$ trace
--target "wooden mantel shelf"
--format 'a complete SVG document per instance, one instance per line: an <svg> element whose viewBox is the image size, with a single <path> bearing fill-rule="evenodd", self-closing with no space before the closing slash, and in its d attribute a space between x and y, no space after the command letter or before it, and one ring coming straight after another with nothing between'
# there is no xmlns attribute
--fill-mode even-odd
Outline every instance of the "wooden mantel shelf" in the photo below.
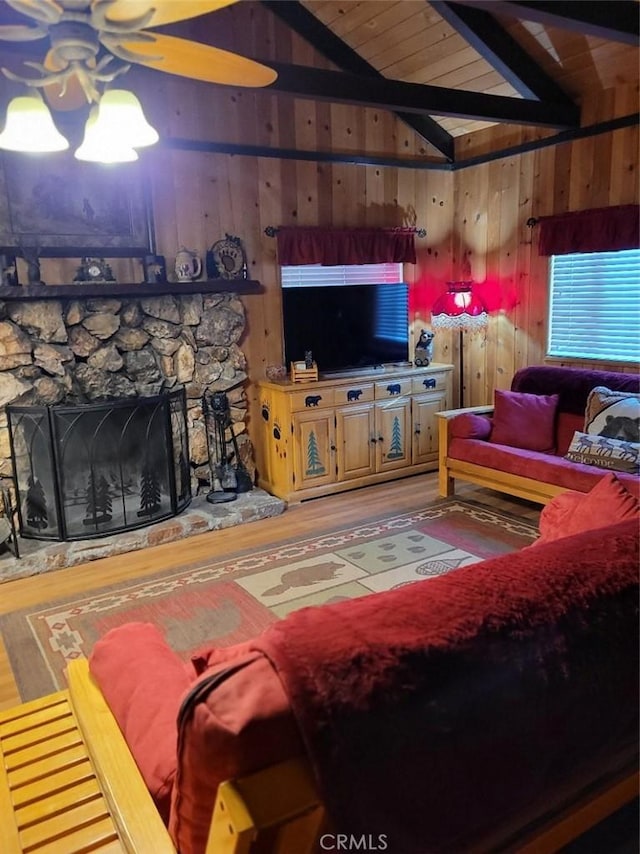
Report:
<svg viewBox="0 0 640 854"><path fill-rule="evenodd" d="M52 285L0 286L0 300L9 301L20 300L69 299L121 297L137 298L151 296L192 294L191 293L211 294L216 293L255 294L263 293L264 289L260 281L247 279L217 280L195 281L187 283L175 282L150 284L144 283L84 282L74 284Z"/></svg>

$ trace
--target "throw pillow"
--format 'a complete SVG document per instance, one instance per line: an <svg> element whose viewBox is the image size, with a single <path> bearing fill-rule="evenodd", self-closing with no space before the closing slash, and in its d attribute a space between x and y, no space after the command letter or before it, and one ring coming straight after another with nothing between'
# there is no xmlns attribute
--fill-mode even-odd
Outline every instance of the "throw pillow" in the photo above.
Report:
<svg viewBox="0 0 640 854"><path fill-rule="evenodd" d="M625 488L612 472L607 474L586 494L570 491L560 494L550 501L542 510L539 525L540 537L535 541L534 546L589 530L601 528L629 519L640 518L640 501Z"/></svg>
<svg viewBox="0 0 640 854"><path fill-rule="evenodd" d="M449 431L452 438L479 439L487 439L491 433L492 427L492 419L486 416L474 413L462 413L452 419L449 425Z"/></svg>
<svg viewBox="0 0 640 854"><path fill-rule="evenodd" d="M541 395L509 391L496 390L494 396L495 405L493 419L493 428L489 440L494 443L535 451L552 451L555 446L555 423L559 395Z"/></svg>
<svg viewBox="0 0 640 854"><path fill-rule="evenodd" d="M613 391L603 386L598 386L593 389L588 396L585 413L585 421L584 432L635 443L640 442L640 398L627 392L621 392Z"/></svg>
<svg viewBox="0 0 640 854"><path fill-rule="evenodd" d="M639 469L640 443L625 441L604 436L576 431L571 442L566 455L566 459L576 462L629 473L638 473Z"/></svg>

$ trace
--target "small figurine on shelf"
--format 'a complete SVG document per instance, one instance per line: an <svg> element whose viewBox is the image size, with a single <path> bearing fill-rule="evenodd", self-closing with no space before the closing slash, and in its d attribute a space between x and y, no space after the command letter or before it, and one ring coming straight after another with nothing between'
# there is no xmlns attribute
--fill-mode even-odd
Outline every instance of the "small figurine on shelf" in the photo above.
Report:
<svg viewBox="0 0 640 854"><path fill-rule="evenodd" d="M422 330L418 342L416 343L414 361L415 365L425 367L429 365L433 358L433 347L434 333L427 330Z"/></svg>
<svg viewBox="0 0 640 854"><path fill-rule="evenodd" d="M11 287L18 285L17 268L15 256L6 254L0 254L0 273L2 286Z"/></svg>
<svg viewBox="0 0 640 854"><path fill-rule="evenodd" d="M167 283L166 262L164 256L152 254L144 257L143 261L144 275L144 283L149 284Z"/></svg>
<svg viewBox="0 0 640 854"><path fill-rule="evenodd" d="M313 355L311 350L306 350L304 356L305 365L307 369L313 368Z"/></svg>
<svg viewBox="0 0 640 854"><path fill-rule="evenodd" d="M26 247L22 248L21 253L27 265L27 279L28 285L45 285L41 278L41 274L39 256L39 246L33 247Z"/></svg>

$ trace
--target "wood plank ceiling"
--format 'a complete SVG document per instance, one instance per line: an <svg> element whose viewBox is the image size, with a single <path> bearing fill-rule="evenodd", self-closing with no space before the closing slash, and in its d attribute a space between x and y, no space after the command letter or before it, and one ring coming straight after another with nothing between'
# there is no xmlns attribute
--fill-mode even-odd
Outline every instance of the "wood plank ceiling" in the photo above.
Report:
<svg viewBox="0 0 640 854"><path fill-rule="evenodd" d="M267 90L305 98L377 108L395 113L424 140L427 154L419 165L434 168L456 168L465 164L456 154L456 141L498 124L516 129L530 128L528 139L534 143L587 134L594 121L584 106L599 93L628 85L636 89L634 112L629 112L627 97L624 109L598 119L602 122L614 118L617 128L638 123L637 87L640 76L640 0L526 0L459 0L455 2L416 0L261 0L261 4L311 45L325 60L315 66L278 63L268 56L255 56L277 70L278 78ZM225 8L202 18L195 41L216 31L216 16L225 16ZM3 42L0 46L4 60L9 51L41 49L41 42ZM0 23L15 23L16 13L8 3L0 1ZM175 24L176 35L188 34L191 21ZM22 7L23 0L12 0L14 8Z"/></svg>
<svg viewBox="0 0 640 854"><path fill-rule="evenodd" d="M263 0L263 4L285 21L341 70L341 81L331 72L280 66L276 89L310 97L347 101L394 110L435 148L436 157L455 162L455 138L501 123L538 126L568 131L581 127L581 106L590 95L628 83L637 85L639 77L639 8L637 0L612 0L608 2L512 2L508 0L468 0L454 3L414 0ZM637 123L637 113L628 118L628 123Z"/></svg>

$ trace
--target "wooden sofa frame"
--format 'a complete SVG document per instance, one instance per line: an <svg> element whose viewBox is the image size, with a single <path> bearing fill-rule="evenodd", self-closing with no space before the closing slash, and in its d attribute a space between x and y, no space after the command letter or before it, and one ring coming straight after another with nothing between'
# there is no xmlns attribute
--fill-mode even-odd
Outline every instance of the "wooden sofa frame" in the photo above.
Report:
<svg viewBox="0 0 640 854"><path fill-rule="evenodd" d="M452 497L455 493L455 480L459 479L541 504L546 504L559 494L567 491L567 488L483 466L449 457L448 453L449 433L449 422L455 417L463 413L470 413L484 415L492 415L494 410L493 406L478 406L459 409L442 411L435 414L439 420L439 494L443 497Z"/></svg>
<svg viewBox="0 0 640 854"><path fill-rule="evenodd" d="M146 854L177 854L115 720L92 677L86 659L79 659L68 666L68 689L0 713L0 820L4 854L71 854L75 852ZM206 854L250 854L255 842L268 837L270 846L259 848L272 854L312 854L320 833L327 830L325 814L307 761L303 757L275 765L239 780L221 784L213 814ZM636 767L584 794L537 826L527 828L515 842L508 841L508 850L525 854L544 854L557 850L638 796L639 775Z"/></svg>

